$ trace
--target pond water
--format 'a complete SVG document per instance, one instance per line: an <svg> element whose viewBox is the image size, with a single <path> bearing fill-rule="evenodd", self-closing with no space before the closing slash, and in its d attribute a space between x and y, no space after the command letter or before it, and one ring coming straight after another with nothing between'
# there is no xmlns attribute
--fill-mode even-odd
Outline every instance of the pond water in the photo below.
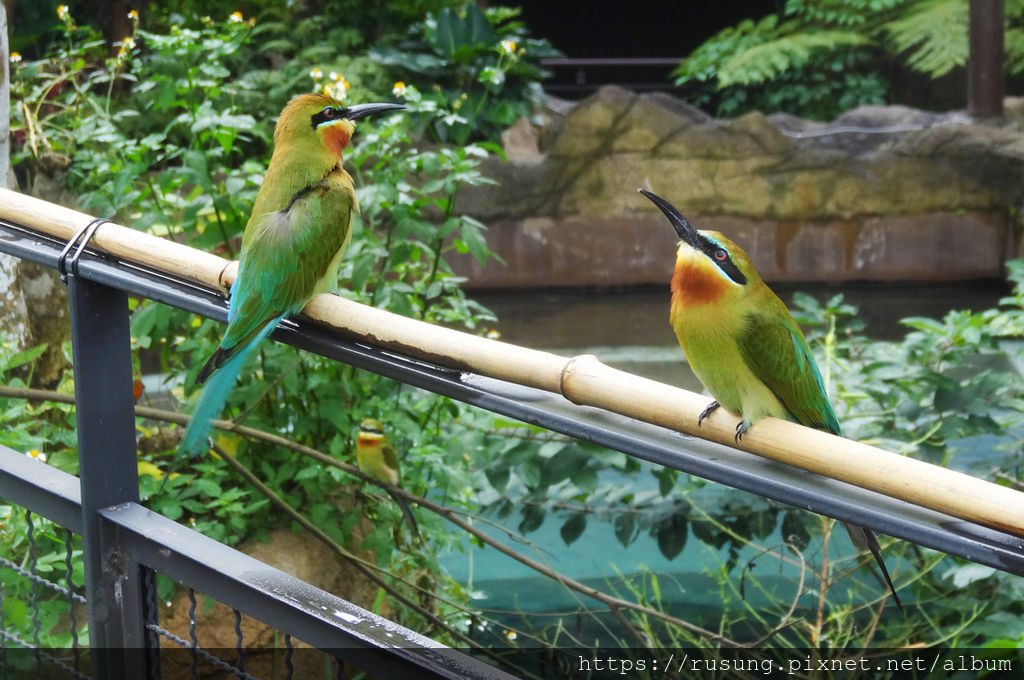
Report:
<svg viewBox="0 0 1024 680"><path fill-rule="evenodd" d="M563 348L594 347L677 346L668 322L669 292L667 286L613 290L551 290L473 293L471 297L497 313L502 340L536 348L557 351ZM858 307L871 337L891 340L902 335L899 319L911 316L941 317L950 310L965 309L977 311L994 306L1010 290L1002 280L936 285L908 284L850 284L841 286L822 284L773 284L772 289L789 304L795 291L810 294L823 301L841 292L847 302Z"/></svg>
<svg viewBox="0 0 1024 680"><path fill-rule="evenodd" d="M593 353L612 366L696 391L702 389L686 366L667 320L669 295L662 287L612 291L529 291L473 294L474 298L494 311L500 320L497 327L504 341L565 355ZM583 535L567 549L558 530L567 516L552 511L540 529L527 535L527 544L513 544L515 548L560 572L628 599L627 580L635 582L648 571L657 574L662 598L674 613L697 623L704 619L713 626L722 596L713 577L729 557L725 549L718 550L690 536L681 554L671 561L663 557L654 538L642 534L626 548L616 540L611 518L591 517ZM611 642L614 625L602 617L578 616L585 609L604 610L602 606L560 586L493 550L466 545L464 552L452 552L441 559L453 577L474 592L474 604L504 622L527 627L552 626L557 621L593 639ZM808 292L823 300L842 291L846 301L859 307L870 337L895 340L905 333L898 320L910 316L940 317L952 309L980 310L993 307L1009 290L1002 282L947 285L772 286L788 304L794 291ZM748 603L755 608L762 598L783 598L792 592L798 576L794 567L772 560L759 560L764 564L758 574L765 591L748 590ZM744 495L743 506L762 501L715 484L708 484L688 499L694 503L721 502L723 494ZM602 477L601 484L630 484L637 494L657 493L657 480L648 473L614 479ZM834 533L829 557L839 556L852 564L857 555L841 528ZM878 589L866 569L854 576L865 589L850 593L851 600ZM515 511L501 522L514 532L521 518ZM904 574L916 567L891 561L890 571ZM812 543L804 553L809 561L819 556L821 546ZM766 545L779 545L784 541L778 533L761 541ZM490 534L507 541L500 529L492 528ZM758 562L755 555L741 555L741 565L746 558ZM982 445L976 456L991 449Z"/></svg>

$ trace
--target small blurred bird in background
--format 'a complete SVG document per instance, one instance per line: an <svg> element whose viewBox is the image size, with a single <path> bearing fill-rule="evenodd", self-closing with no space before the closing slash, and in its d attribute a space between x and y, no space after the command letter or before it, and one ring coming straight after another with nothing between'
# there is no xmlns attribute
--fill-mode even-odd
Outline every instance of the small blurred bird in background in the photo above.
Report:
<svg viewBox="0 0 1024 680"><path fill-rule="evenodd" d="M400 486L400 471L396 449L385 434L384 427L380 421L372 418L365 418L360 424L356 438L356 457L358 469L370 478L388 485ZM417 523L405 499L386 488L385 489L399 507L410 527L417 542L421 541Z"/></svg>

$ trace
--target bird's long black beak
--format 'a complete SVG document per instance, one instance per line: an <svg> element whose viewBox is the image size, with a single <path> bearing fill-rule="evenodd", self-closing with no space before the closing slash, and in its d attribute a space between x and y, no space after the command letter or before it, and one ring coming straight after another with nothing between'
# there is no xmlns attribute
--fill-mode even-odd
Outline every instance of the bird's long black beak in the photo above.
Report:
<svg viewBox="0 0 1024 680"><path fill-rule="evenodd" d="M364 104L358 104L346 107L343 116L349 120L354 122L366 117L383 113L406 109L405 105L393 103L366 103Z"/></svg>
<svg viewBox="0 0 1024 680"><path fill-rule="evenodd" d="M661 197L654 193L640 188L638 191L652 201L666 216L681 239L690 246L699 249L700 245L699 235L695 227L670 203Z"/></svg>

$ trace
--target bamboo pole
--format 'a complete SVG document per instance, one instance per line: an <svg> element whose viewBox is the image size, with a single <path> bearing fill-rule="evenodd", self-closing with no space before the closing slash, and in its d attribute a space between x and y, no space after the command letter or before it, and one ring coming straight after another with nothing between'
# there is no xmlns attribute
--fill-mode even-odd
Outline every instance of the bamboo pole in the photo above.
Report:
<svg viewBox="0 0 1024 680"><path fill-rule="evenodd" d="M975 521L1019 535L1024 535L1024 494L969 475L886 451L858 442L775 418L766 418L752 427L743 438L740 448L761 456L964 519ZM707 397L608 367L591 355L572 358L566 367L562 382L564 396L571 401L601 408L733 447L738 418L721 409L716 410L698 427L698 416L711 400Z"/></svg>
<svg viewBox="0 0 1024 680"><path fill-rule="evenodd" d="M707 397L610 368L591 355L567 358L428 324L331 295L319 295L305 308L304 314L322 324L377 345L431 362L561 394L574 403L597 407L733 447L736 418L719 409L699 427L696 418L709 401ZM742 440L743 450L969 521L1024 536L1024 493L941 467L777 419L767 418L752 428ZM114 224L104 224L97 232L91 244L116 258L149 266L212 287L221 287L233 281L234 267L220 257ZM0 217L66 241L93 218L88 215L0 188Z"/></svg>

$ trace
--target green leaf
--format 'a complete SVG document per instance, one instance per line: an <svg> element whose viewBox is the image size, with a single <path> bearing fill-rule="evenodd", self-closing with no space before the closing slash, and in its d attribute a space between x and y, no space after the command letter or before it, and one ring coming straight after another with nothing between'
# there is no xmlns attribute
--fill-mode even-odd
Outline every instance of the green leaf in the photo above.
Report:
<svg viewBox="0 0 1024 680"><path fill-rule="evenodd" d="M294 478L295 481L300 481L308 479L312 479L318 477L320 473L320 468L316 466L309 466L298 471Z"/></svg>
<svg viewBox="0 0 1024 680"><path fill-rule="evenodd" d="M598 475L595 469L589 466L580 466L571 474L570 479L574 485L582 491L589 493L595 492L598 482Z"/></svg>
<svg viewBox="0 0 1024 680"><path fill-rule="evenodd" d="M686 544L688 520L683 512L674 512L659 522L656 531L656 538L659 549L666 558L671 560L680 554Z"/></svg>
<svg viewBox="0 0 1024 680"><path fill-rule="evenodd" d="M678 473L679 472L671 468L664 467L657 470L652 470L652 474L659 482L659 492L662 497L668 496L675 486Z"/></svg>
<svg viewBox="0 0 1024 680"><path fill-rule="evenodd" d="M805 525L804 518L804 514L796 511L791 511L784 513L781 527L783 539L787 542L792 544L802 550L806 548L810 541L810 534Z"/></svg>
<svg viewBox="0 0 1024 680"><path fill-rule="evenodd" d="M585 513L579 512L570 516L563 524L560 530L561 537L567 546L572 544L584 531L587 524L587 518Z"/></svg>
<svg viewBox="0 0 1024 680"><path fill-rule="evenodd" d="M476 45L490 46L497 41L497 37L493 30L491 25L483 11L476 4L469 4L466 10L466 22L468 26L467 42Z"/></svg>
<svg viewBox="0 0 1024 680"><path fill-rule="evenodd" d="M550 458L544 460L540 484L546 487L552 486L567 479L585 463L585 456L578 450L571 448L563 448Z"/></svg>
<svg viewBox="0 0 1024 680"><path fill-rule="evenodd" d="M201 477L197 479L193 482L195 488L205 495L212 497L219 497L222 493L222 488L215 480Z"/></svg>
<svg viewBox="0 0 1024 680"><path fill-rule="evenodd" d="M489 482L494 489L499 492L503 492L507 488L510 477L510 470L507 463L499 463L489 466L485 470L485 474Z"/></svg>
<svg viewBox="0 0 1024 680"><path fill-rule="evenodd" d="M524 460L516 469L517 474L528 488L534 489L540 486L542 474L542 468L540 460L535 457Z"/></svg>
<svg viewBox="0 0 1024 680"><path fill-rule="evenodd" d="M462 26L462 21L451 8L445 8L436 15L436 28L433 40L433 45L436 52L444 58L451 59L456 51L458 43L456 35L460 26Z"/></svg>
<svg viewBox="0 0 1024 680"><path fill-rule="evenodd" d="M627 547L634 539L636 531L636 523L635 514L631 512L625 512L616 516L613 522L613 526L615 537L623 547Z"/></svg>
<svg viewBox="0 0 1024 680"><path fill-rule="evenodd" d="M12 370L33 361L43 354L46 350L48 345L44 343L21 351L16 352L7 359L0 372L4 372Z"/></svg>
<svg viewBox="0 0 1024 680"><path fill-rule="evenodd" d="M527 534L539 528L543 523L546 513L545 509L541 506L533 504L529 504L524 506L522 510L522 519L518 528L519 532L523 534Z"/></svg>

